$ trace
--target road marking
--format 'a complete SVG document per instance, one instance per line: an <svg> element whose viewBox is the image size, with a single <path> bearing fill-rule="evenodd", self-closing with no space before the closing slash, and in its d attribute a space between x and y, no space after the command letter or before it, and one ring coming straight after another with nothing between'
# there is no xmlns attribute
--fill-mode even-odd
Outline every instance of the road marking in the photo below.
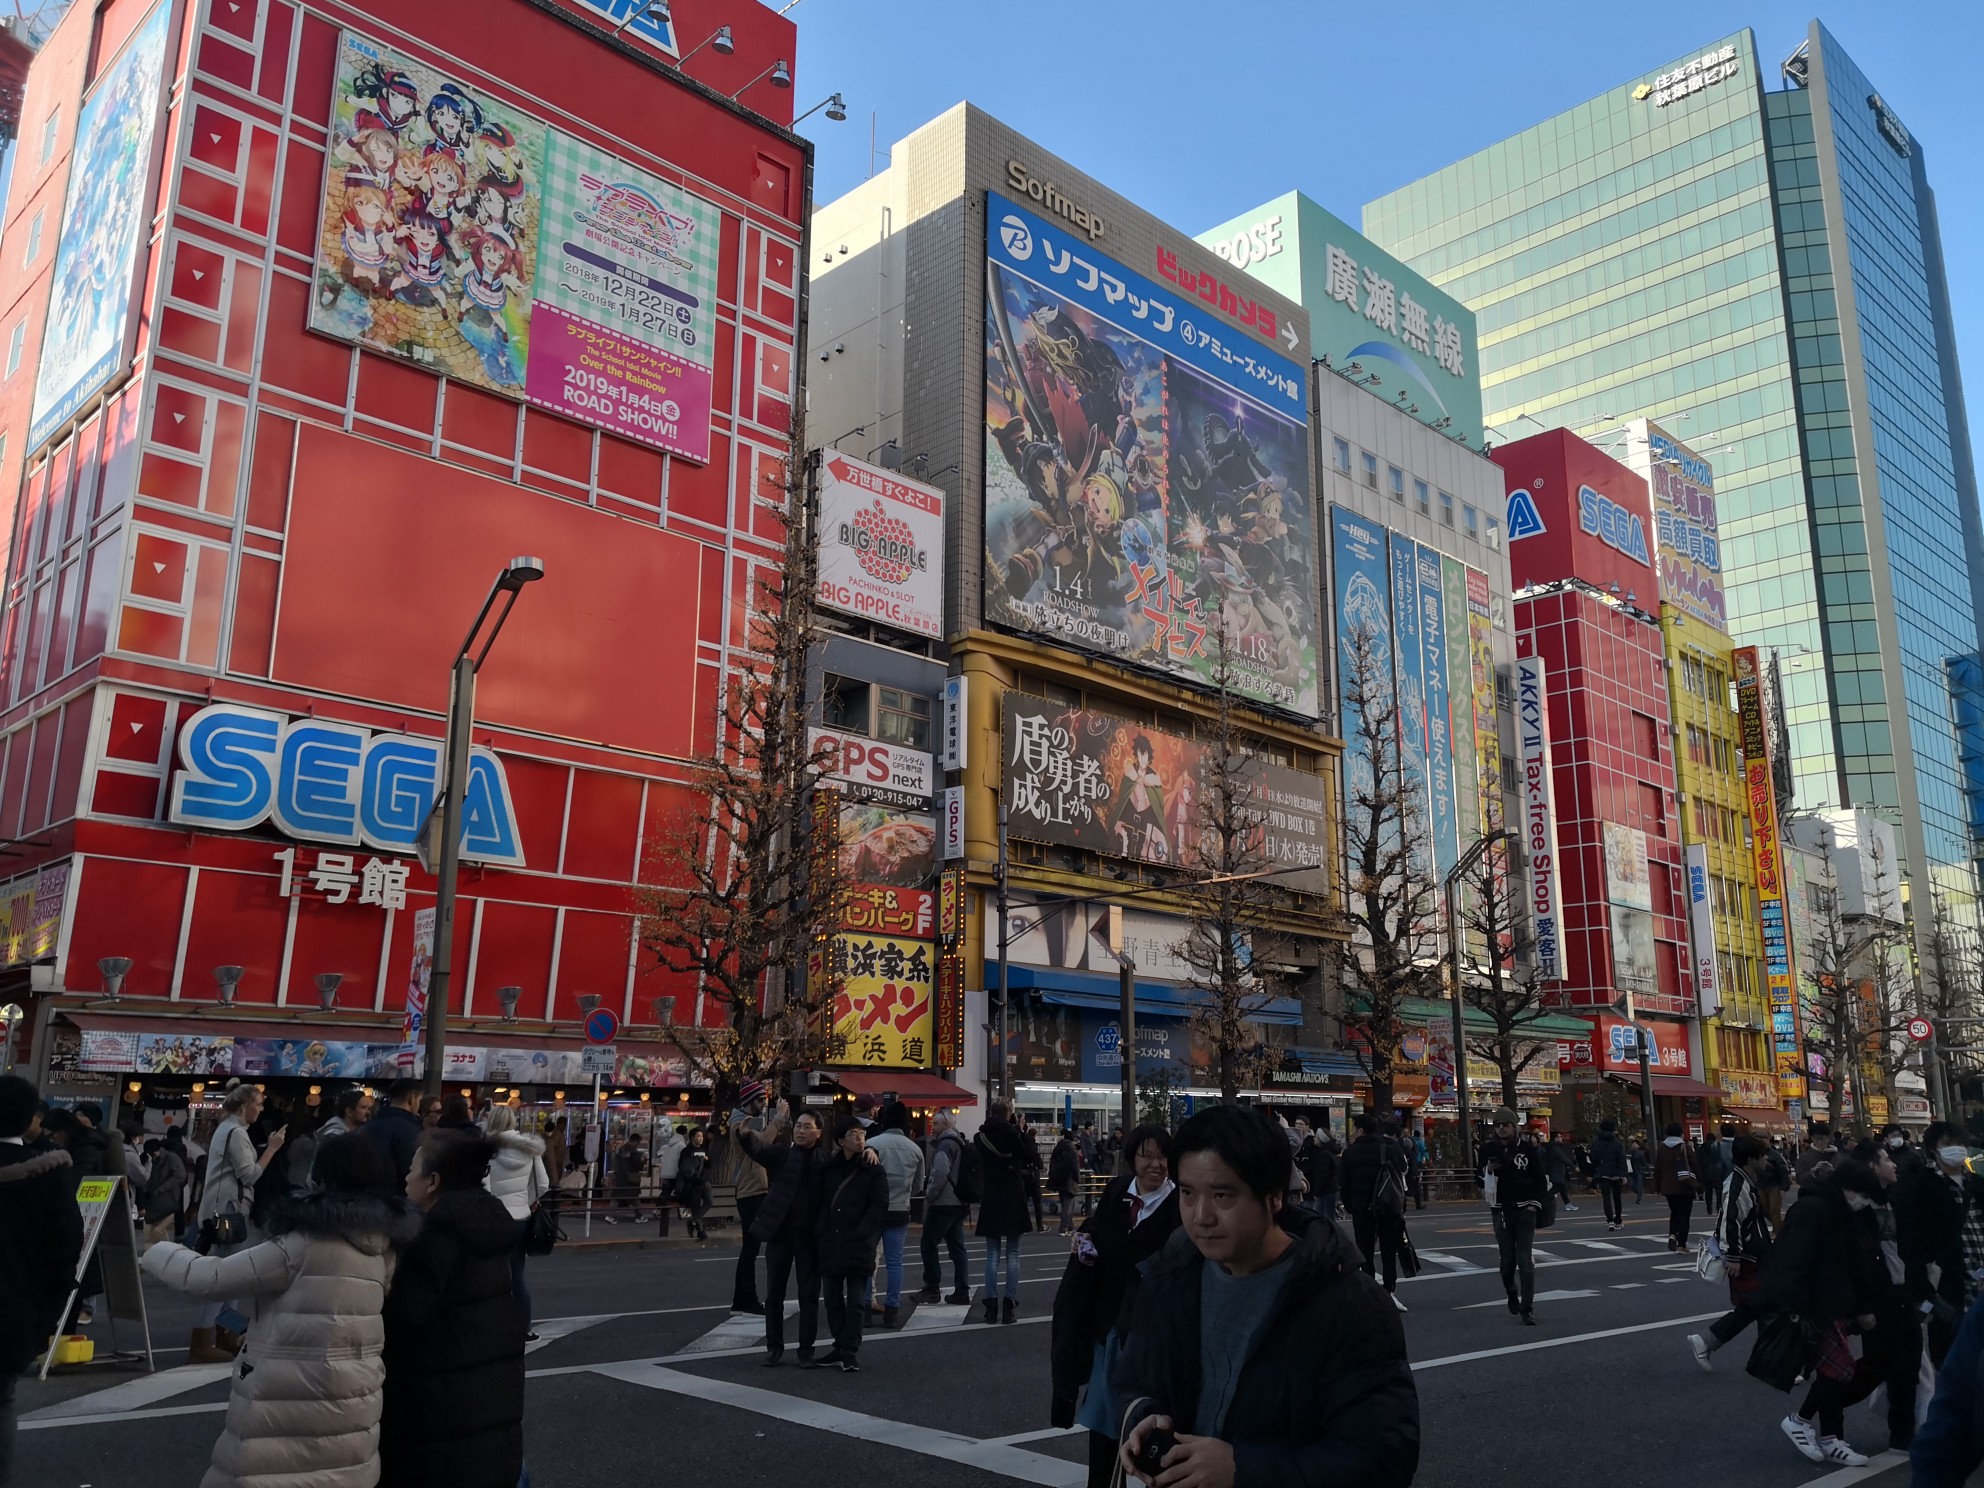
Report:
<svg viewBox="0 0 1984 1488"><path fill-rule="evenodd" d="M1085 1428L1077 1426L1066 1428L1044 1428L991 1439L986 1442L991 1445L1016 1446L1034 1442L1069 1437L1083 1432Z"/></svg>
<svg viewBox="0 0 1984 1488"><path fill-rule="evenodd" d="M1533 1301L1540 1302L1560 1301L1587 1298L1601 1295L1597 1289L1588 1290L1561 1290L1541 1292L1534 1295ZM1507 1306L1506 1299L1493 1299L1489 1301L1459 1306L1452 1310L1472 1310Z"/></svg>
<svg viewBox="0 0 1984 1488"><path fill-rule="evenodd" d="M1845 1488L1904 1465L1910 1460L1907 1453L1890 1450L1874 1455L1865 1465L1845 1468L1817 1479L1806 1482L1800 1488Z"/></svg>
<svg viewBox="0 0 1984 1488"><path fill-rule="evenodd" d="M232 1362L180 1366L63 1401L36 1411L23 1418L22 1424L98 1415L120 1414L141 1410L183 1393L225 1380L233 1373Z"/></svg>
<svg viewBox="0 0 1984 1488"><path fill-rule="evenodd" d="M1007 1445L861 1413L836 1406L706 1376L690 1375L653 1365L596 1365L592 1372L646 1388L669 1391L703 1401L712 1401L771 1418L947 1461L1046 1488L1078 1488L1087 1481L1087 1468Z"/></svg>
<svg viewBox="0 0 1984 1488"><path fill-rule="evenodd" d="M130 1422L200 1414L224 1412L229 1404L226 1400L208 1403L64 1417L22 1418L17 1429L25 1431L61 1428L75 1426Z"/></svg>
<svg viewBox="0 0 1984 1488"><path fill-rule="evenodd" d="M1486 1274L1487 1268L1480 1267L1460 1256L1434 1251L1421 1251L1419 1255L1422 1262L1427 1262L1450 1268L1448 1274L1458 1275L1477 1274Z"/></svg>
<svg viewBox="0 0 1984 1488"><path fill-rule="evenodd" d="M1574 1240L1566 1242L1587 1249L1612 1253L1635 1255L1644 1253L1607 1241Z"/></svg>
<svg viewBox="0 0 1984 1488"><path fill-rule="evenodd" d="M1655 1284L1664 1284L1685 1283L1693 1278L1686 1276L1669 1277L1657 1278Z"/></svg>
<svg viewBox="0 0 1984 1488"><path fill-rule="evenodd" d="M720 1351L734 1352L753 1345L761 1350L764 1346L766 1323L763 1317L753 1314L733 1314L679 1351L686 1356ZM787 1300L782 1315L787 1318L796 1318L800 1307L796 1300Z"/></svg>
<svg viewBox="0 0 1984 1488"><path fill-rule="evenodd" d="M1414 1362L1411 1367L1418 1371L1553 1348L1711 1320L1720 1317L1722 1312L1710 1313L1555 1338L1540 1339L1532 1342Z"/></svg>
<svg viewBox="0 0 1984 1488"><path fill-rule="evenodd" d="M1536 1265L1558 1265L1567 1263L1565 1259L1550 1252L1532 1246L1532 1259Z"/></svg>
<svg viewBox="0 0 1984 1488"><path fill-rule="evenodd" d="M1610 1289L1620 1290L1627 1289L1642 1289L1647 1283L1635 1282L1628 1283L1613 1284Z"/></svg>
<svg viewBox="0 0 1984 1488"><path fill-rule="evenodd" d="M1579 1266L1591 1264L1618 1263L1628 1260L1644 1258L1636 1254L1622 1255L1598 1255L1536 1262L1538 1268ZM1424 1270L1416 1277L1400 1278L1400 1283L1428 1281L1488 1273L1490 1268L1476 1268L1472 1270ZM1421 1251L1422 1260L1430 1258L1428 1253ZM1691 1261L1685 1268L1692 1272L1694 1267Z"/></svg>
<svg viewBox="0 0 1984 1488"><path fill-rule="evenodd" d="M614 1319L622 1314L605 1314L601 1315L567 1317L543 1320L533 1325L533 1329L539 1336L537 1341L526 1345L525 1354L530 1354L558 1340L572 1335L594 1325Z"/></svg>

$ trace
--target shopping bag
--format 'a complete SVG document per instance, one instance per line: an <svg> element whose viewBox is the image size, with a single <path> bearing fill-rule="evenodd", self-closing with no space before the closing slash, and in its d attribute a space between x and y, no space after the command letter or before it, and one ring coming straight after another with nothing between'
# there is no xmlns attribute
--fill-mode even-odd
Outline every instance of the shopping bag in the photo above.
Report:
<svg viewBox="0 0 1984 1488"><path fill-rule="evenodd" d="M1788 1313L1780 1313L1767 1318L1759 1328L1757 1339L1746 1367L1747 1373L1786 1393L1810 1374L1818 1352L1820 1331L1816 1323Z"/></svg>
<svg viewBox="0 0 1984 1488"><path fill-rule="evenodd" d="M1713 1235L1702 1236L1696 1245L1696 1269L1699 1279L1712 1284L1721 1285L1726 1281L1727 1273L1725 1258L1719 1243Z"/></svg>

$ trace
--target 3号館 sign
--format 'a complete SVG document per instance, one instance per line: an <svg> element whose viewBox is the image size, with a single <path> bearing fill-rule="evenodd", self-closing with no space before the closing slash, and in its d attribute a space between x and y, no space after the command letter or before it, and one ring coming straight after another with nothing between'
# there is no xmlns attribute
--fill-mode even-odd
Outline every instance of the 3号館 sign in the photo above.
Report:
<svg viewBox="0 0 1984 1488"><path fill-rule="evenodd" d="M181 729L177 743L178 770L170 793L169 819L178 825L241 832L271 821L285 835L303 840L368 846L386 852L412 855L441 788L444 744L437 738L383 733L325 719L299 719L235 704L214 704L200 710ZM513 801L501 762L490 750L471 749L462 817L461 857L469 862L524 866Z"/></svg>

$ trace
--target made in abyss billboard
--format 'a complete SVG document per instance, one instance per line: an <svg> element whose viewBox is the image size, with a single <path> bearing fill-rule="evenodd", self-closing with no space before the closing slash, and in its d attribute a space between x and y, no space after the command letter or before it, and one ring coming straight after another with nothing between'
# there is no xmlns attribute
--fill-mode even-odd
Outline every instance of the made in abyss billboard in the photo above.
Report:
<svg viewBox="0 0 1984 1488"><path fill-rule="evenodd" d="M1155 285L995 193L987 193L985 616L990 621L1205 685L1218 673L1218 638L1225 633L1234 692L1258 702L1313 718L1318 709L1314 516L1309 486L1303 369L1222 322L1204 319L1196 303Z"/></svg>

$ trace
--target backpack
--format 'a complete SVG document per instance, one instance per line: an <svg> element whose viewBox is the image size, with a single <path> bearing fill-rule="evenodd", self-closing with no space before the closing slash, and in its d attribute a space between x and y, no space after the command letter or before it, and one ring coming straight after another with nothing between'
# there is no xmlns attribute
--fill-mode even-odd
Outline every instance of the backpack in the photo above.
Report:
<svg viewBox="0 0 1984 1488"><path fill-rule="evenodd" d="M975 1142L966 1143L960 1139L958 1156L955 1165L955 1174L952 1180L954 1190L960 1203L969 1206L982 1202L984 1187L983 1164Z"/></svg>

